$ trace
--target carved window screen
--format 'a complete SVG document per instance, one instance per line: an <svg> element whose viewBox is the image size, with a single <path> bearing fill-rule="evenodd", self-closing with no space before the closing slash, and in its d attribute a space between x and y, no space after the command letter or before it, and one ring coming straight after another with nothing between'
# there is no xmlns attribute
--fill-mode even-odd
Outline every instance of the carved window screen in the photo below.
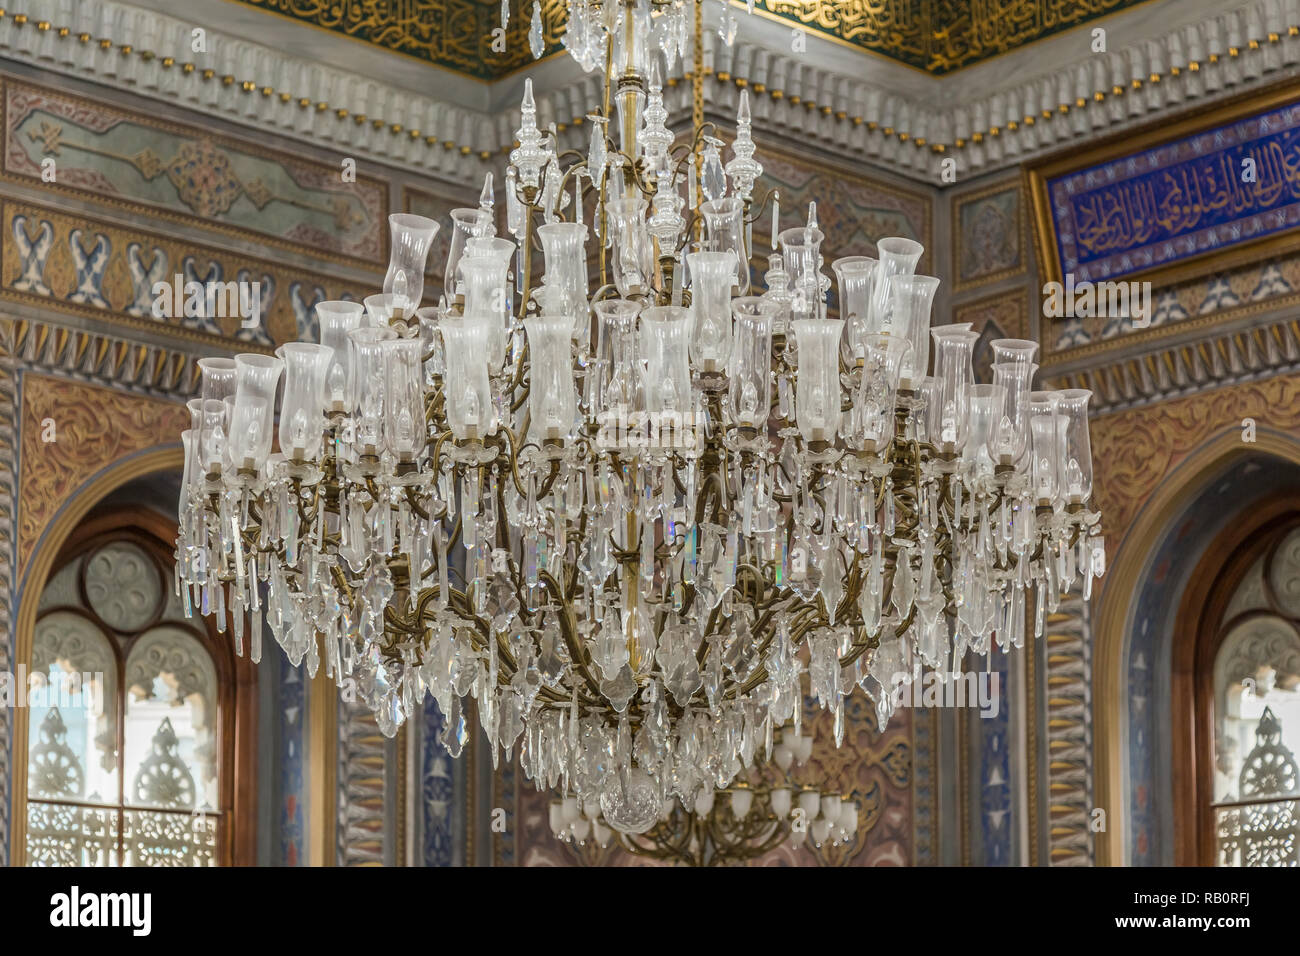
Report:
<svg viewBox="0 0 1300 956"><path fill-rule="evenodd" d="M1294 754L1300 747L1300 527L1290 527L1279 533L1243 578L1226 609L1214 664L1214 823L1218 866L1300 866L1300 786Z"/></svg>
<svg viewBox="0 0 1300 956"><path fill-rule="evenodd" d="M173 566L160 542L150 536L125 529L91 539L52 575L40 599L30 664L36 687L30 702L26 856L30 865L175 866L214 865L222 859L229 814L222 804L221 694L219 676L204 632L186 620L173 587Z"/></svg>

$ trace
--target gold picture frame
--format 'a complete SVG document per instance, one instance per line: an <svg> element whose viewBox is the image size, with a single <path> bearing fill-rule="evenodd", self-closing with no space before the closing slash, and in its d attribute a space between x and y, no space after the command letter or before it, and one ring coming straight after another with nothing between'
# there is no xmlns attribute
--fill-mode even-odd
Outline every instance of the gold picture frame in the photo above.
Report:
<svg viewBox="0 0 1300 956"><path fill-rule="evenodd" d="M1232 98L1207 111L1193 110L1172 121L1155 121L1135 130L1117 133L1084 150L1072 149L1060 151L1024 167L1023 180L1031 204L1034 229L1034 248L1038 257L1039 269L1043 282L1064 282L1046 184L1059 175L1089 168L1287 105L1300 104L1300 85L1293 79L1261 90ZM1126 281L1140 277L1160 287L1300 248L1300 230L1290 230L1243 241L1239 244L1200 252L1170 264L1156 265L1117 277Z"/></svg>

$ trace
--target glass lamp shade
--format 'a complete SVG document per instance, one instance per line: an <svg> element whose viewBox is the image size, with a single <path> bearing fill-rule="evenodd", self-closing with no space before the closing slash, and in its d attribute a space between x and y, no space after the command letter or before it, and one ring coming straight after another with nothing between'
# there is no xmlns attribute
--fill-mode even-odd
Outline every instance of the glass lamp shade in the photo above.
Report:
<svg viewBox="0 0 1300 956"><path fill-rule="evenodd" d="M784 820L790 815L792 796L790 789L784 786L771 791L770 800L772 809L777 818Z"/></svg>
<svg viewBox="0 0 1300 956"><path fill-rule="evenodd" d="M1092 394L1088 389L1066 389L1057 392L1059 412L1065 417L1064 432L1061 444L1060 463L1060 477L1065 501L1070 505L1086 502L1091 495L1093 476L1093 462L1090 447L1088 404Z"/></svg>
<svg viewBox="0 0 1300 956"><path fill-rule="evenodd" d="M420 338L390 338L382 343L385 363L386 380L384 437L387 450L401 462L413 462L423 449L427 436L423 399L422 344Z"/></svg>
<svg viewBox="0 0 1300 956"><path fill-rule="evenodd" d="M890 307L880 327L879 331L905 338L912 346L911 354L901 373L902 388L914 387L914 383L925 376L929 366L931 313L933 302L940 280L934 277L899 274L885 280L890 292ZM877 283L883 278L878 274Z"/></svg>
<svg viewBox="0 0 1300 956"><path fill-rule="evenodd" d="M315 308L320 331L320 344L332 350L324 381L325 409L333 414L343 412L351 407L351 385L353 378L353 370L349 334L353 330L361 327L363 308L362 303L338 300L318 303Z"/></svg>
<svg viewBox="0 0 1300 956"><path fill-rule="evenodd" d="M1014 339L996 339L991 342L990 346L994 355L993 364L1011 364L1028 365L1033 362L1039 345L1032 340Z"/></svg>
<svg viewBox="0 0 1300 956"><path fill-rule="evenodd" d="M869 325L871 331L887 331L886 326L893 303L893 294L889 281L895 277L913 275L924 249L921 243L902 237L886 237L877 242L878 263L873 287ZM923 366L916 377L924 376L926 370Z"/></svg>
<svg viewBox="0 0 1300 956"><path fill-rule="evenodd" d="M467 240L484 231L489 223L488 214L485 210L474 208L459 208L451 210L452 231L449 244L448 256L444 272L444 294L450 302L457 293L458 268Z"/></svg>
<svg viewBox="0 0 1300 956"><path fill-rule="evenodd" d="M852 431L864 450L882 454L892 440L895 432L895 410L902 366L911 345L901 338L875 333L867 337L861 387L851 413L854 418Z"/></svg>
<svg viewBox="0 0 1300 956"><path fill-rule="evenodd" d="M416 315L419 323L419 335L422 348L422 356L428 357L424 364L425 372L425 383L430 386L435 385L435 379L441 379L445 374L445 359L441 334L439 329L442 313L438 307L426 307L417 311Z"/></svg>
<svg viewBox="0 0 1300 956"><path fill-rule="evenodd" d="M856 365L862 365L866 359L867 339L870 333L870 307L873 284L877 263L875 259L859 256L839 258L831 264L837 279L840 318L845 321L845 333L850 355Z"/></svg>
<svg viewBox="0 0 1300 956"><path fill-rule="evenodd" d="M447 374L445 387L447 418L454 438L461 441L478 440L495 431L495 425L487 359L492 321L491 317L446 315L440 324L447 364Z"/></svg>
<svg viewBox="0 0 1300 956"><path fill-rule="evenodd" d="M572 334L579 342L586 342L589 331L590 312L587 298L588 276L585 244L587 236L587 228L583 223L545 223L536 228L542 246L545 262L545 281L547 286L556 289L561 301L550 304L557 314L573 315L575 322Z"/></svg>
<svg viewBox="0 0 1300 956"><path fill-rule="evenodd" d="M362 324L372 327L387 328L394 318L401 320L403 316L402 298L395 294L379 293L365 297L363 301L365 309L365 319Z"/></svg>
<svg viewBox="0 0 1300 956"><path fill-rule="evenodd" d="M821 230L804 226L791 228L781 232L777 237L784 254L784 263L789 275L790 290L793 296L792 309L792 321L819 317L817 306L820 296L820 277L818 271L820 248L824 235Z"/></svg>
<svg viewBox="0 0 1300 956"><path fill-rule="evenodd" d="M718 252L697 252L686 255L686 262L691 276L692 298L692 334L690 346L690 357L699 369L706 372L720 371L725 365L730 355L732 340L731 289L736 276L734 256L730 253Z"/></svg>
<svg viewBox="0 0 1300 956"><path fill-rule="evenodd" d="M284 363L285 384L280 416L279 437L280 450L287 460L299 462L314 461L320 456L323 428L323 409L325 398L325 377L333 358L333 350L326 346L310 343L288 343L276 349L276 354Z"/></svg>
<svg viewBox="0 0 1300 956"><path fill-rule="evenodd" d="M486 356L490 369L500 369L504 363L508 341L505 328L502 322L502 305L507 295L505 284L509 264L492 255L471 256L467 255L460 260L460 272L464 290L464 315L487 321L488 349Z"/></svg>
<svg viewBox="0 0 1300 956"><path fill-rule="evenodd" d="M919 401L915 419L915 438L921 442L936 444L939 430L941 386L939 378L932 376L924 376L914 385Z"/></svg>
<svg viewBox="0 0 1300 956"><path fill-rule="evenodd" d="M492 303L498 306L499 319L504 334L508 336L511 329L512 309L515 291L511 280L510 267L516 248L515 244L507 239L495 237L476 237L467 240L465 257L494 257L505 266L505 273L501 287L504 294L500 297L500 301Z"/></svg>
<svg viewBox="0 0 1300 956"><path fill-rule="evenodd" d="M186 465L192 480L196 481L204 474L200 452L200 438L203 428L203 401L201 397L187 401L186 406L191 416L190 430L192 434L192 444L186 450Z"/></svg>
<svg viewBox="0 0 1300 956"><path fill-rule="evenodd" d="M652 268L652 251L645 225L646 200L635 197L611 201L606 206L609 232L611 236L613 251L611 264L614 282L620 296L627 297L644 291Z"/></svg>
<svg viewBox="0 0 1300 956"><path fill-rule="evenodd" d="M529 423L528 440L539 445L548 440L562 440L568 436L574 424L577 406L570 347L572 323L570 315L529 316L524 321L531 360L531 377L529 395Z"/></svg>
<svg viewBox="0 0 1300 956"><path fill-rule="evenodd" d="M839 344L844 324L843 320L819 319L797 319L790 324L797 339L799 355L796 397L796 416L798 428L806 441L834 442L841 416L841 402L839 376Z"/></svg>
<svg viewBox="0 0 1300 956"><path fill-rule="evenodd" d="M596 393L591 397L593 413L613 412L624 415L634 409L639 381L637 361L636 321L642 305L634 301L621 299L603 299L594 304L598 325L597 357L599 368L596 378Z"/></svg>
<svg viewBox="0 0 1300 956"><path fill-rule="evenodd" d="M208 468L207 473L219 472L225 457L227 435L226 423L219 413L224 409L223 403L225 399L233 396L236 388L236 362L231 358L203 358L198 361L201 377L200 395L203 406L202 424L199 438L201 459ZM215 408L208 403L215 403Z"/></svg>
<svg viewBox="0 0 1300 956"><path fill-rule="evenodd" d="M390 258L383 288L384 293L393 296L394 316L407 319L419 306L423 295L424 277L429 250L440 226L435 220L407 213L389 215L390 237Z"/></svg>
<svg viewBox="0 0 1300 956"><path fill-rule="evenodd" d="M640 317L642 332L642 352L646 363L644 387L647 412L653 417L686 413L691 407L691 376L688 351L689 347L691 320L687 308L673 306L657 306L644 309Z"/></svg>
<svg viewBox="0 0 1300 956"><path fill-rule="evenodd" d="M352 331L349 335L353 357L353 364L355 376L353 447L357 455L377 457L383 450L386 378L386 358L384 343L396 338L398 333L394 329L366 327Z"/></svg>
<svg viewBox="0 0 1300 956"><path fill-rule="evenodd" d="M1023 471L1029 446L1028 396L1038 365L1013 362L993 364L993 383L1004 388L1004 402L998 418L994 421L989 443L990 456L997 467L1013 466L1019 471Z"/></svg>
<svg viewBox="0 0 1300 956"><path fill-rule="evenodd" d="M194 431L196 443L196 461L197 459L197 440L202 428L202 418L203 400L201 397L187 401L186 406L191 416L191 427Z"/></svg>
<svg viewBox="0 0 1300 956"><path fill-rule="evenodd" d="M1034 497L1039 505L1051 505L1059 498L1059 462L1058 419L1064 418L1057 412L1058 400L1057 393L1052 391L1031 391L1027 398L1029 419L1031 458L1030 475Z"/></svg>
<svg viewBox="0 0 1300 956"><path fill-rule="evenodd" d="M743 235L743 203L739 197L726 197L704 202L700 208L706 224L708 237L713 251L732 254L734 258L735 281L734 285L741 296L748 295L750 284L749 270Z"/></svg>
<svg viewBox="0 0 1300 956"><path fill-rule="evenodd" d="M265 462L272 445L276 391L284 363L278 358L257 354L242 354L235 357L236 375L236 389L230 427L230 461L239 468L255 470Z"/></svg>
<svg viewBox="0 0 1300 956"><path fill-rule="evenodd" d="M747 788L739 788L731 792L731 810L736 819L743 820L749 813L752 808L754 795L753 791Z"/></svg>
<svg viewBox="0 0 1300 956"><path fill-rule="evenodd" d="M971 386L970 421L966 443L961 454L964 476L969 480L982 476L992 476L993 464L990 454L990 442L995 424L1000 418L1005 402L1005 388L1000 385L982 383Z"/></svg>
<svg viewBox="0 0 1300 956"><path fill-rule="evenodd" d="M972 353L980 334L971 330L968 324L953 324L932 330L935 347L935 377L940 381L936 426L935 443L941 453L952 454L961 450L968 438L970 389L973 385Z"/></svg>
<svg viewBox="0 0 1300 956"><path fill-rule="evenodd" d="M733 300L732 305L734 320L734 344L729 365L729 385L732 413L736 422L741 425L756 428L764 427L769 416L771 403L771 357L774 304L759 297L747 296Z"/></svg>

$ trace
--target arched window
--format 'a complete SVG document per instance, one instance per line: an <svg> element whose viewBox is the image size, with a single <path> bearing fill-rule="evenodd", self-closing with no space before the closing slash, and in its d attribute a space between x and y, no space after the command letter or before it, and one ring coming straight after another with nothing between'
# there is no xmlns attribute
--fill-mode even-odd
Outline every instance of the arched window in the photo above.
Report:
<svg viewBox="0 0 1300 956"><path fill-rule="evenodd" d="M212 865L237 861L231 830L234 790L236 680L229 644L214 638L201 618L187 619L175 590L173 558L165 536L127 525L108 528L101 518L66 547L40 598L30 666L35 686L28 721L26 860L31 865Z"/></svg>
<svg viewBox="0 0 1300 956"><path fill-rule="evenodd" d="M1300 866L1300 779L1295 754L1300 751L1300 527L1292 520L1256 542L1258 552L1232 594L1212 646L1217 645L1213 660L1213 824L1216 844L1215 862L1224 866Z"/></svg>

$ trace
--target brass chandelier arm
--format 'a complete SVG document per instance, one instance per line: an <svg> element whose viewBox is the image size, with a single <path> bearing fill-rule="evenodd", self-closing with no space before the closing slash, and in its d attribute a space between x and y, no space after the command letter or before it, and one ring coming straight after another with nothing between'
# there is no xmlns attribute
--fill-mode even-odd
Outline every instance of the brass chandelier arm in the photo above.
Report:
<svg viewBox="0 0 1300 956"><path fill-rule="evenodd" d="M601 692L599 683L591 673L585 650L568 611L564 609L571 605L571 597L567 596L550 572L544 570L539 573L539 577L561 609L555 615L561 630L571 661L579 671L594 699L598 700Z"/></svg>

